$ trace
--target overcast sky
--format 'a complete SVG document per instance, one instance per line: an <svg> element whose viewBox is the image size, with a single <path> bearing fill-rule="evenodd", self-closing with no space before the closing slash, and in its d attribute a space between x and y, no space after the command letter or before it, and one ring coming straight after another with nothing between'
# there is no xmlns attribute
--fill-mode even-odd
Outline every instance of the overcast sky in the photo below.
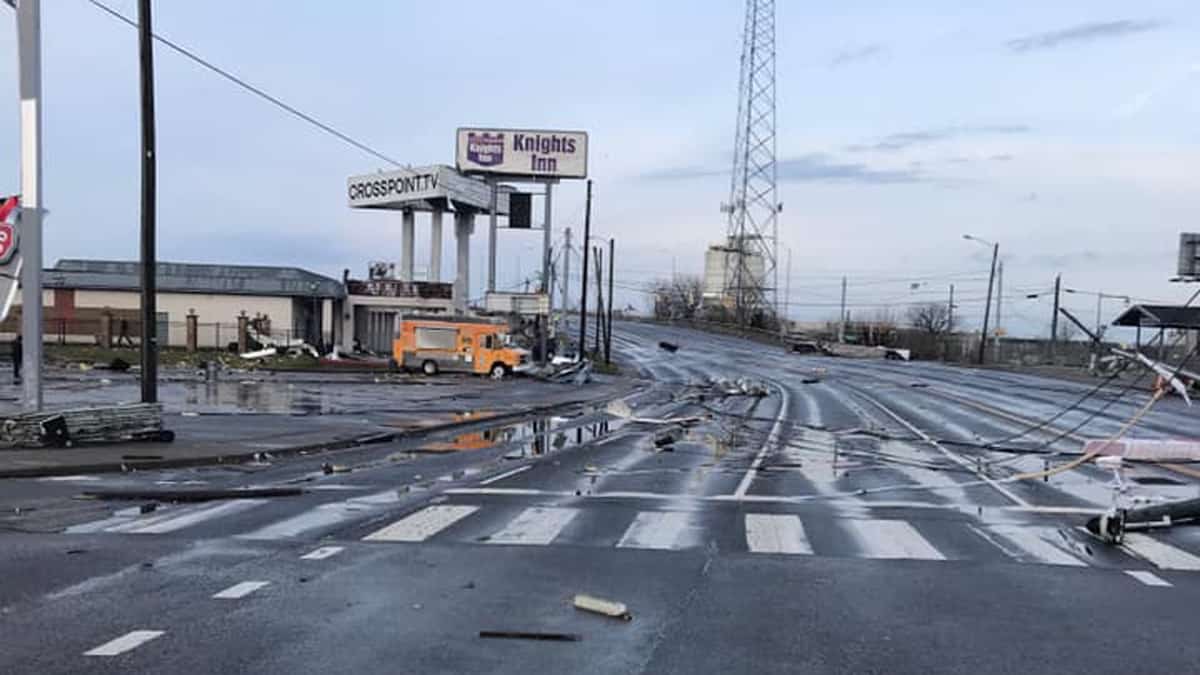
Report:
<svg viewBox="0 0 1200 675"><path fill-rule="evenodd" d="M1196 2L1075 0L1053 2L847 1L836 3L780 2L777 15L778 142L782 261L792 249L791 314L802 319L835 318L841 275L848 275L850 312L868 316L880 307L943 297L955 282L962 316L976 322L981 314L989 251L960 237L965 232L1000 243L1005 266L1005 321L1011 333L1044 333L1051 305L1024 295L1049 289L1057 272L1067 287L1153 299L1185 299L1189 289L1171 283L1179 231L1200 230L1200 54ZM728 196L743 9L741 2L315 2L157 1L155 30L390 156L412 164L453 163L454 130L460 124L585 129L591 133L590 175L595 179L594 230L618 239L618 280L632 288L672 273L701 273L704 247L725 233L719 206ZM295 265L336 276L346 267L361 276L369 259L400 259L399 214L349 211L345 203L345 177L386 167L382 162L308 126L160 46L157 52L160 260ZM83 0L43 0L46 260L70 257L136 259L138 248L137 33ZM0 90L10 94L0 113L0 192L18 190L18 112L13 12L0 6ZM511 231L501 236L500 283L507 286L532 273L541 235ZM556 226L582 226L583 185L564 184L556 201ZM1094 320L1095 298L1075 293L1065 304ZM483 279L484 235L473 240L474 287ZM134 0L104 0L133 17ZM628 289L619 300L644 308L643 297ZM1106 301L1105 314L1118 312L1118 301Z"/></svg>

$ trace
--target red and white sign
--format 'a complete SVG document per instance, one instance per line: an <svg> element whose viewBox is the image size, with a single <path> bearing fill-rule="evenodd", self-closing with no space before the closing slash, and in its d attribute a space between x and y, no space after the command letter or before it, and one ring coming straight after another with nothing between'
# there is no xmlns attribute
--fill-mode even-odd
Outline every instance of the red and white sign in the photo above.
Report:
<svg viewBox="0 0 1200 675"><path fill-rule="evenodd" d="M19 199L14 196L6 199L0 203L0 265L4 265L10 262L17 249L18 236L15 226L8 222L9 216L15 211L19 204Z"/></svg>

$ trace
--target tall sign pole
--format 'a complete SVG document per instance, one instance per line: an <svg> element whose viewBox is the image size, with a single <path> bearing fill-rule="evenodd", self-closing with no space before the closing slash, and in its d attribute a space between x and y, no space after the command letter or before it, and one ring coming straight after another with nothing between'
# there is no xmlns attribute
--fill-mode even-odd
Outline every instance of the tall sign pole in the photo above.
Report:
<svg viewBox="0 0 1200 675"><path fill-rule="evenodd" d="M541 359L541 364L544 365L549 362L548 351L548 335L553 314L553 290L550 271L551 265L551 259L552 193L553 181L547 180L545 184L545 192L543 226L543 243L542 280L540 291L547 296L547 313L539 332Z"/></svg>
<svg viewBox="0 0 1200 675"><path fill-rule="evenodd" d="M151 15L151 0L139 0L139 46L141 121L141 288L141 399L144 404L157 402L157 371L158 361L156 293L156 174L152 20Z"/></svg>
<svg viewBox="0 0 1200 675"><path fill-rule="evenodd" d="M998 253L998 242L993 245L993 250L986 302L980 341L977 358L978 364L983 364L987 342L988 328L993 294L993 290L996 273Z"/></svg>
<svg viewBox="0 0 1200 675"><path fill-rule="evenodd" d="M19 214L19 247L23 258L21 279L22 289L22 342L23 406L31 410L41 410L43 406L42 371L42 221L41 100L40 0L20 0L16 6L19 73L21 153L21 210Z"/></svg>

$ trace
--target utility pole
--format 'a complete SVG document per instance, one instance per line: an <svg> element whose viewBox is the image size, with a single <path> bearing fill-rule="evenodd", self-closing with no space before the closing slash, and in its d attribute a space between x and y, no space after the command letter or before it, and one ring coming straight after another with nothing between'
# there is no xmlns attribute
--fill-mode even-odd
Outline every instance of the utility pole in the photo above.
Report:
<svg viewBox="0 0 1200 675"><path fill-rule="evenodd" d="M993 341L993 361L998 362L1001 358L1002 309L1003 285L1003 262L1001 259L998 263L997 269L996 318L994 333L995 331L995 337Z"/></svg>
<svg viewBox="0 0 1200 675"><path fill-rule="evenodd" d="M562 251L562 296L561 300L564 314L570 310L569 295L570 261L570 256L572 251L571 244L571 227L566 227L564 233L564 243Z"/></svg>
<svg viewBox="0 0 1200 675"><path fill-rule="evenodd" d="M152 21L151 16L151 0L139 0L139 45L142 153L141 210L141 272L142 276L141 303L141 399L143 403L157 403L157 371L158 361L156 294L156 164Z"/></svg>
<svg viewBox="0 0 1200 675"><path fill-rule="evenodd" d="M954 284L949 284L949 291L948 313L947 328L947 332L952 334L954 325Z"/></svg>
<svg viewBox="0 0 1200 675"><path fill-rule="evenodd" d="M615 257L615 239L609 238L609 266L608 289L608 307L605 338L605 360L606 364L611 364L612 321L613 315L614 289Z"/></svg>
<svg viewBox="0 0 1200 675"><path fill-rule="evenodd" d="M578 347L581 360L586 350L587 306L588 264L588 242L590 235L591 205L592 193L592 180L588 178L586 187L585 218L582 251L582 268L580 310L580 337Z"/></svg>
<svg viewBox="0 0 1200 675"><path fill-rule="evenodd" d="M839 322L838 333L838 343L845 343L846 312L846 304L847 278L843 275L841 287L841 298Z"/></svg>
<svg viewBox="0 0 1200 675"><path fill-rule="evenodd" d="M1056 357L1058 334L1057 330L1060 300L1061 282L1061 274L1056 275L1054 290L1053 313L1051 322L1050 351L1051 364L1053 363Z"/></svg>
<svg viewBox="0 0 1200 675"><path fill-rule="evenodd" d="M1095 333L1098 337L1098 339L1102 337L1102 301L1105 295L1101 292L1097 292L1096 317L1096 329Z"/></svg>
<svg viewBox="0 0 1200 675"><path fill-rule="evenodd" d="M496 265L497 243L497 217L499 185L495 178L489 178L490 189L489 212L488 266L487 292L491 293L496 291Z"/></svg>
<svg viewBox="0 0 1200 675"><path fill-rule="evenodd" d="M790 289L791 251L790 246L787 250L785 281L785 291L782 312L779 311L781 331L781 338L786 338L789 325L788 320L790 313Z"/></svg>
<svg viewBox="0 0 1200 675"><path fill-rule="evenodd" d="M22 299L21 329L23 348L21 369L23 377L23 404L26 409L40 411L43 406L42 367L43 340L42 333L42 226L44 211L42 206L41 79L40 0L22 0L15 5L19 66L21 191L18 215L19 244L22 261L21 281Z"/></svg>
<svg viewBox="0 0 1200 675"><path fill-rule="evenodd" d="M987 336L992 298L993 286L995 279L998 254L998 242L993 245L993 251L987 296L980 343L978 353L977 362L983 365L987 340Z"/></svg>
<svg viewBox="0 0 1200 675"><path fill-rule="evenodd" d="M595 246L592 250L596 260L596 283L597 301L595 322L596 322L595 340L593 353L598 358L601 352L601 341L604 324L603 269L603 256L601 247Z"/></svg>
<svg viewBox="0 0 1200 675"><path fill-rule="evenodd" d="M554 182L548 179L545 185L543 227L543 253L541 286L540 291L547 296L547 311L545 319L541 323L539 333L540 343L541 365L545 366L549 361L548 352L548 338L553 310L553 286L550 278L551 260L552 187Z"/></svg>

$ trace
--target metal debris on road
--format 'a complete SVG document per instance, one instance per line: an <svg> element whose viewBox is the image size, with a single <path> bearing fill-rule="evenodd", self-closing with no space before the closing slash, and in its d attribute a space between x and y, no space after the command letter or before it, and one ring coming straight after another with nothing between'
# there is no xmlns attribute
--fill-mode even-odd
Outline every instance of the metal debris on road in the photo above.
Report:
<svg viewBox="0 0 1200 675"><path fill-rule="evenodd" d="M77 443L93 443L116 442L132 440L170 442L174 440L174 432L162 429L162 409L160 403L148 404L132 404L25 413L0 418L0 448L27 447L68 447Z"/></svg>
<svg viewBox="0 0 1200 675"><path fill-rule="evenodd" d="M577 609L627 621L631 621L633 617L624 603L612 601L584 594L576 594L573 600L573 605Z"/></svg>
<svg viewBox="0 0 1200 675"><path fill-rule="evenodd" d="M556 641L575 642L581 639L581 635L570 633L513 631L482 630L478 632L480 638L521 639L544 641Z"/></svg>

